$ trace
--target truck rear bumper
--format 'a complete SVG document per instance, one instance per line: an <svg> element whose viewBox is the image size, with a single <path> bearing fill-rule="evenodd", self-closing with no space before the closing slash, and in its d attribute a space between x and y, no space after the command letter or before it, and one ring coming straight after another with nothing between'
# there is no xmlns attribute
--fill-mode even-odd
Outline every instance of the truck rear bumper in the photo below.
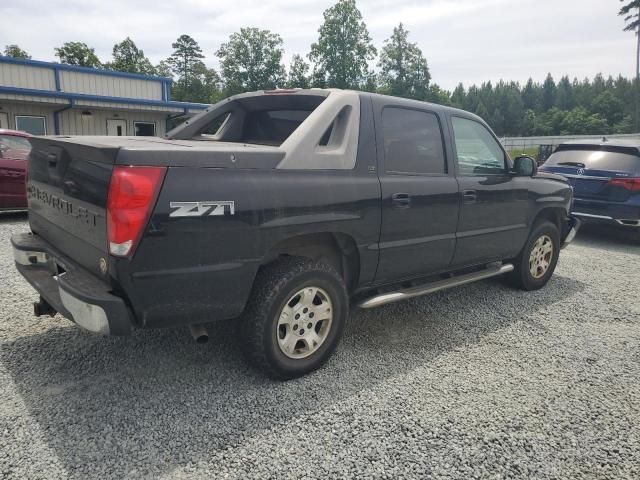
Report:
<svg viewBox="0 0 640 480"><path fill-rule="evenodd" d="M133 322L133 315L123 299L113 294L109 285L70 260L57 252L46 242L35 234L16 234L10 237L17 269L35 289L54 309L80 326L89 331L106 335L127 335L131 333Z"/></svg>

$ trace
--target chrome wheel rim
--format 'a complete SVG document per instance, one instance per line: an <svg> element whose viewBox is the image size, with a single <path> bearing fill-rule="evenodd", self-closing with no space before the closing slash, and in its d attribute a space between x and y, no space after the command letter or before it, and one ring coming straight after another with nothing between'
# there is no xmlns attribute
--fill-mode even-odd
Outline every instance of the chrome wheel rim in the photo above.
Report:
<svg viewBox="0 0 640 480"><path fill-rule="evenodd" d="M553 240L547 235L543 235L538 238L534 244L530 254L529 262L530 272L533 278L537 279L541 278L546 274L550 267L554 251Z"/></svg>
<svg viewBox="0 0 640 480"><path fill-rule="evenodd" d="M290 358L297 359L306 358L319 349L326 339L332 326L333 310L331 299L325 290L314 286L308 286L296 292L285 304L279 316L276 332L279 347L283 354Z"/></svg>

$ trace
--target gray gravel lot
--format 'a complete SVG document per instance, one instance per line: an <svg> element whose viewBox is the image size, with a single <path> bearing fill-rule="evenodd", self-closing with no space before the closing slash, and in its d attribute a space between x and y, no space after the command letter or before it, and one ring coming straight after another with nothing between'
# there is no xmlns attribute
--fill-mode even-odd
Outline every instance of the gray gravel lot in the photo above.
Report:
<svg viewBox="0 0 640 480"><path fill-rule="evenodd" d="M563 252L555 277L545 289L532 293L511 290L495 279L375 310L354 312L339 351L324 369L305 378L285 383L269 381L247 368L233 340L229 322L212 325L209 345L194 345L187 330L141 331L129 338L105 338L86 334L61 317L37 319L31 315L35 293L15 271L8 241L11 233L28 229L23 215L0 215L0 479L45 478L431 478L640 478L640 244L629 236L597 230L582 232L575 244Z"/></svg>

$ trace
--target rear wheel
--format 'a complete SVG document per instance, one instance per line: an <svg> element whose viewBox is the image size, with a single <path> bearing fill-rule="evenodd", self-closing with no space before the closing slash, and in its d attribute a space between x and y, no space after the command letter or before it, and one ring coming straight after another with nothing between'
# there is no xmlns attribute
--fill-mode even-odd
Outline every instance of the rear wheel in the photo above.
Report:
<svg viewBox="0 0 640 480"><path fill-rule="evenodd" d="M509 277L510 283L524 290L536 290L542 288L552 276L558 261L560 246L560 234L557 226L549 221L542 221L535 224L522 251L514 262L514 270Z"/></svg>
<svg viewBox="0 0 640 480"><path fill-rule="evenodd" d="M241 320L240 339L241 346L247 358L252 365L273 378L286 379L298 377L318 368L326 362L335 349L342 334L348 313L348 298L346 288L340 275L329 265L302 258L288 257L261 270L256 279L251 297Z"/></svg>

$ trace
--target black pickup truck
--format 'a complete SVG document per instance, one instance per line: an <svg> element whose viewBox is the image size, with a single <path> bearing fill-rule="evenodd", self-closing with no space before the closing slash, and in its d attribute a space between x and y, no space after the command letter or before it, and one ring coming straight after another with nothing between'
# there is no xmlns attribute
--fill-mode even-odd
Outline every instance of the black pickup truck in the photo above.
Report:
<svg viewBox="0 0 640 480"><path fill-rule="evenodd" d="M336 348L352 305L368 308L503 274L515 285L528 291L544 287L553 273L561 248L572 240L580 224L569 215L573 192L563 177L537 172L534 159L523 156L512 161L485 122L468 112L412 100L351 91L310 89L264 91L229 97L168 133L165 138L119 137L33 137L27 187L31 233L14 235L12 241L17 268L41 295L35 306L35 315L60 313L85 329L104 334L125 335L135 328L190 326L195 339L206 340L206 321L237 318L241 343L251 363L273 377L290 379L320 367Z"/></svg>

